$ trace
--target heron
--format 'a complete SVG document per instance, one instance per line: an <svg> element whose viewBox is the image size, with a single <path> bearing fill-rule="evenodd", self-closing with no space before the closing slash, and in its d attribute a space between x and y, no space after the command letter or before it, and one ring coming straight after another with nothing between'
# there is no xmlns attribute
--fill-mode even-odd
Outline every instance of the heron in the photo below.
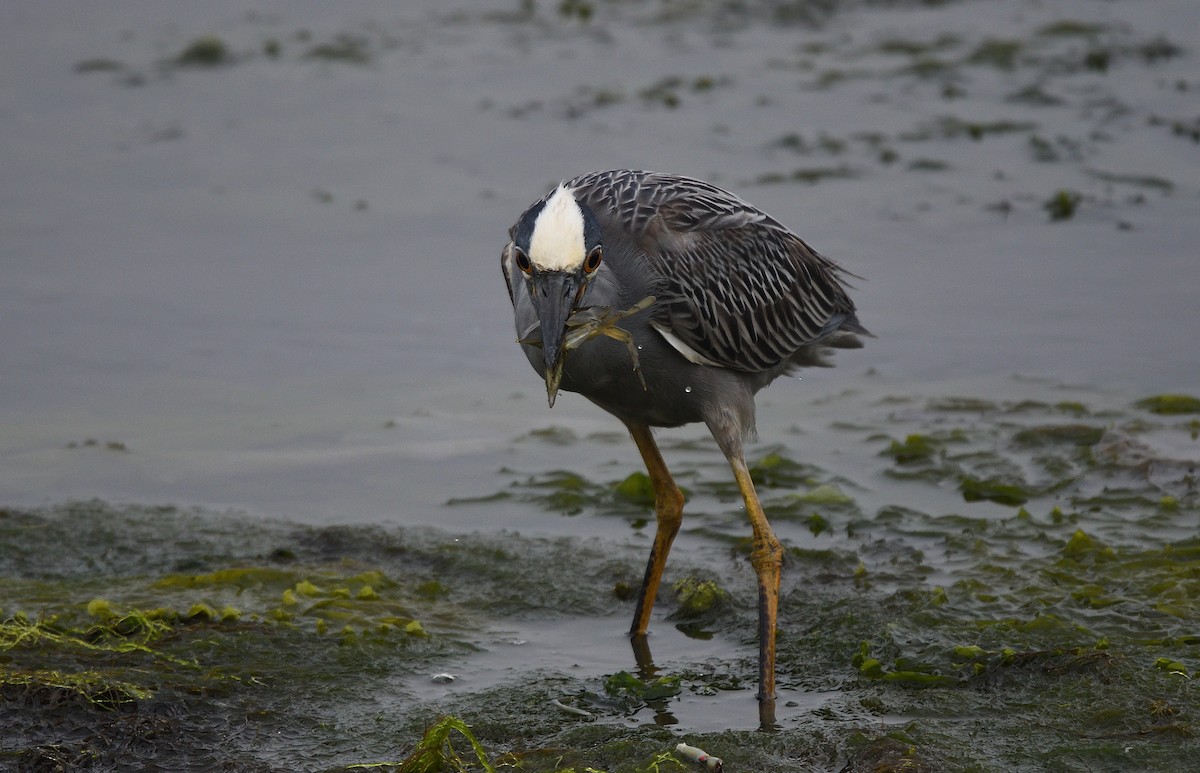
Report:
<svg viewBox="0 0 1200 773"><path fill-rule="evenodd" d="M651 430L704 422L731 467L753 534L750 560L757 578L759 659L758 703L761 725L775 725L775 648L783 548L763 511L745 458L744 443L755 434L755 394L777 378L802 366L828 366L831 350L859 348L870 334L859 321L845 285L848 272L813 249L779 221L719 186L686 176L624 169L587 173L557 185L522 214L511 229L501 260L519 341L531 365L544 379L551 408L560 389L578 393L623 422L642 457L653 488L656 530L630 630L631 638L644 642L670 548L682 522L684 497L668 469Z"/></svg>

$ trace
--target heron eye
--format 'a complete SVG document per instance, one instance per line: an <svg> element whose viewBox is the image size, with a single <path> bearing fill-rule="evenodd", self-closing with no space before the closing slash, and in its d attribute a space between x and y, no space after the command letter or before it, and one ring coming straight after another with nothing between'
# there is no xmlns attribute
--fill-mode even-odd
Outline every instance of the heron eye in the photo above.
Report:
<svg viewBox="0 0 1200 773"><path fill-rule="evenodd" d="M601 247L596 247L586 257L582 267L585 274L592 274L601 264L603 256Z"/></svg>
<svg viewBox="0 0 1200 773"><path fill-rule="evenodd" d="M517 267L526 275L531 275L533 271L533 266L528 256L522 250L514 250L514 256Z"/></svg>

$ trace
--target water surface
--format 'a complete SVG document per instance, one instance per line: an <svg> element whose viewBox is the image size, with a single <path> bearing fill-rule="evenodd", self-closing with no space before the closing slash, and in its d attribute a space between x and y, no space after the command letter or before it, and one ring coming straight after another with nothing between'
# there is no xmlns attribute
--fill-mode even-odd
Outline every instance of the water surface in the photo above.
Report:
<svg viewBox="0 0 1200 773"><path fill-rule="evenodd" d="M91 3L82 9L18 2L0 8L0 141L6 164L0 188L0 506L60 523L71 501L88 500L103 519L158 505L254 523L408 531L434 526L445 539L496 539L521 563L523 539L573 538L597 579L586 615L542 601L476 622L464 652L435 649L429 667L461 677L449 687L413 677L419 711L387 705L416 728L443 709L475 714L536 660L548 675L578 673L587 690L634 662L620 634L631 611L610 590L637 577L652 531L652 512L612 493L640 464L617 422L572 394L551 409L518 349L497 260L511 221L553 183L590 169L624 166L687 173L725 185L776 216L855 274L861 320L879 337L827 369L780 381L761 394L755 462L801 465L763 493L793 558L787 568L795 646L785 658L783 727L804 728L815 749L783 763L769 748L756 764L837 769L853 756L852 733L924 715L886 693L865 710L855 649L896 600L989 577L997 562L972 555L961 535L1011 521L1023 505L1041 527L1008 534L1003 551L1019 573L1063 557L1077 528L1119 551L1153 551L1192 537L1196 523L1193 416L1166 417L1133 406L1148 395L1197 392L1199 298L1196 61L1200 12L1193 2L1128 2L1100 4L879 3L621 4L477 4ZM697 663L751 674L753 602L741 514L721 457L695 426L659 434L691 500L670 579L711 576L732 592L732 607L707 640L684 637L660 609L658 665L701 684ZM941 664L928 650L970 644L957 626L985 614L1008 619L1034 613L1016 600L1001 611L967 604L941 622L914 613L888 638L899 657ZM677 733L749 728L753 691L743 688L673 701ZM1041 769L995 737L955 764ZM964 479L1018 483L1025 497L964 498ZM828 664L804 648L815 618L839 630ZM405 749L343 746L322 765L384 759ZM886 453L912 433L933 440L932 455L911 460ZM937 761L955 731L935 722L915 731ZM1098 431L1037 444L1021 430L1076 425ZM616 726L654 725L657 708L608 715ZM1193 644L1154 656L1200 666ZM832 486L850 501L802 501L819 486ZM18 594L2 613L51 609ZM545 747L565 714L528 733ZM835 589L811 605L799 597L814 583ZM1129 702L1161 699L1139 680ZM610 576L595 569L608 555L622 567ZM1111 489L1133 492L1120 502L1095 500ZM1083 645L1069 636L1028 650ZM360 694L330 711L360 712ZM212 60L194 43L220 41ZM8 562L11 579L37 575ZM1115 633L1098 623L1088 642ZM1018 642L980 642L991 653ZM1195 703L1173 707L1194 722Z"/></svg>

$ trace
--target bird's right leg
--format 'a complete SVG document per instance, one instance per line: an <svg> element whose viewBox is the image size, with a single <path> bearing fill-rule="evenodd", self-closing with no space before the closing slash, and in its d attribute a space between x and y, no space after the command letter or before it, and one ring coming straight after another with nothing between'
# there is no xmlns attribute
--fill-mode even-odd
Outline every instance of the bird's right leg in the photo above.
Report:
<svg viewBox="0 0 1200 773"><path fill-rule="evenodd" d="M671 545L681 525L684 497L669 472L647 424L629 422L627 427L642 456L655 493L655 505L657 528L630 634L636 637L644 637L647 632L649 621Z"/></svg>
<svg viewBox="0 0 1200 773"><path fill-rule="evenodd" d="M729 459L736 481L742 493L753 532L753 548L751 554L751 562L757 575L759 587L759 640L760 647L759 680L760 724L763 729L775 728L776 677L775 672L776 656L777 616L783 549L765 516L744 458L740 451Z"/></svg>
<svg viewBox="0 0 1200 773"><path fill-rule="evenodd" d="M745 459L743 444L743 427L752 426L752 416L739 419L731 413L725 412L707 423L730 465L745 505L745 510L753 531L751 562L757 577L759 594L759 703L760 725L763 729L775 729L776 679L775 675L779 593L780 589L783 549L765 515Z"/></svg>

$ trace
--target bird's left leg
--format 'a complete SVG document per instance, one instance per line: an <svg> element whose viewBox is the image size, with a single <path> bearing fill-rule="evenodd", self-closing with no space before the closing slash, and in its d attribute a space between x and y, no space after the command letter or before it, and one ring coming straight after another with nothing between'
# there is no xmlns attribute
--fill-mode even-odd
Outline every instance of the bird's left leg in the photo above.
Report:
<svg viewBox="0 0 1200 773"><path fill-rule="evenodd" d="M630 634L636 637L645 636L670 547L681 525L684 497L668 470L647 424L638 422L630 422L626 424L644 460L655 494L655 504L657 528Z"/></svg>
<svg viewBox="0 0 1200 773"><path fill-rule="evenodd" d="M739 451L727 454L738 486L744 500L747 514L753 530L753 543L751 562L757 575L759 590L759 644L760 648L759 679L760 724L765 728L775 726L775 651L778 603L783 550L763 511L743 454Z"/></svg>

